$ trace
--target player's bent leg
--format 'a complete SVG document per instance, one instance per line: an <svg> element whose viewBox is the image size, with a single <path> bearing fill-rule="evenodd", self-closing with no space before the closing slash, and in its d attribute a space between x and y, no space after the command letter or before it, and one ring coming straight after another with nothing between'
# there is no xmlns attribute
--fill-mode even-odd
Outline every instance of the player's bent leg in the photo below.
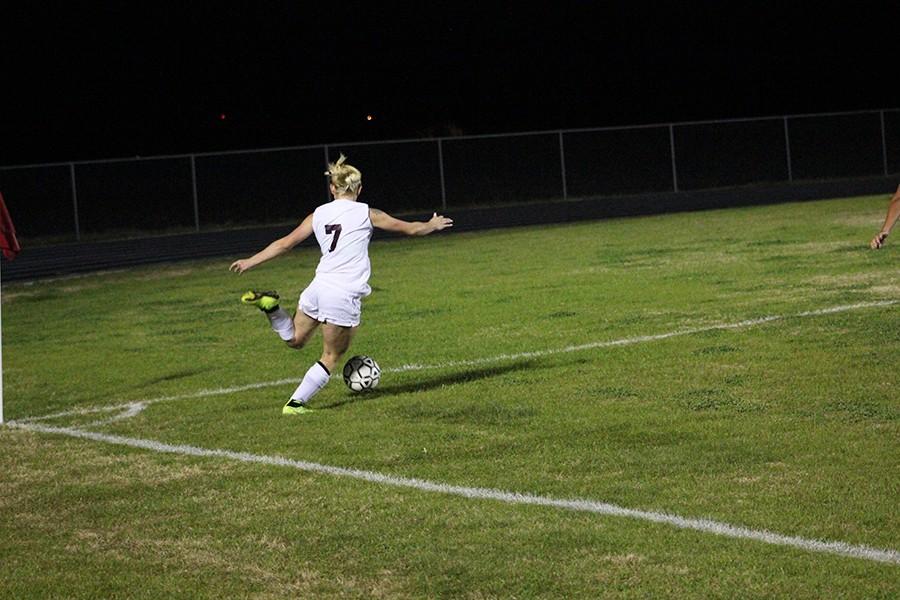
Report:
<svg viewBox="0 0 900 600"><path fill-rule="evenodd" d="M293 334L291 338L286 340L287 345L292 348L299 349L305 346L316 330L320 323L307 315L300 310L294 314L293 325Z"/></svg>
<svg viewBox="0 0 900 600"><path fill-rule="evenodd" d="M323 342L323 352L321 358L306 373L291 398L285 405L282 412L287 415L299 415L311 412L307 405L311 398L327 385L331 377L331 373L336 367L341 357L348 349L356 328L355 326L342 326L327 322L322 324ZM315 290L311 286L301 294L300 307L294 318L295 336L289 343L292 347L301 348L309 339L320 323L308 315L311 314L321 314L318 310L318 304L312 300L318 300L318 296L310 298ZM357 319L350 318L347 322L358 322L358 302L356 307ZM305 302L310 305L308 314L303 306Z"/></svg>

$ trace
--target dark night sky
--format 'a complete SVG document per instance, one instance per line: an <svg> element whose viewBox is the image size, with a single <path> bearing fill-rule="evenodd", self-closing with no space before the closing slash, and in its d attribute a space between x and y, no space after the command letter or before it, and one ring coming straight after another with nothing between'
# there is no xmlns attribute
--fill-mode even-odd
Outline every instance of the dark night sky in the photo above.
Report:
<svg viewBox="0 0 900 600"><path fill-rule="evenodd" d="M241 8L222 3L86 3L74 8L62 3L1 9L0 164L8 164L441 135L456 132L470 134L897 107L898 39L890 13L877 4L856 3L825 10L821 3L685 2L631 3L553 2L530 8L519 2L454 2L445 4L384 2L320 4L268 1Z"/></svg>

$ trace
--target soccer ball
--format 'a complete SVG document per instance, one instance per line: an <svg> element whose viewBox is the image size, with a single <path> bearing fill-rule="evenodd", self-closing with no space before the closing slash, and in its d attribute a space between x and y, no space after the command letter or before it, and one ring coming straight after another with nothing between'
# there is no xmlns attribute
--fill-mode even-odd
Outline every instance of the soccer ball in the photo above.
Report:
<svg viewBox="0 0 900 600"><path fill-rule="evenodd" d="M343 377L346 384L352 391L357 392L373 389L377 386L380 380L381 371L379 366L371 357L359 355L349 359L343 368Z"/></svg>

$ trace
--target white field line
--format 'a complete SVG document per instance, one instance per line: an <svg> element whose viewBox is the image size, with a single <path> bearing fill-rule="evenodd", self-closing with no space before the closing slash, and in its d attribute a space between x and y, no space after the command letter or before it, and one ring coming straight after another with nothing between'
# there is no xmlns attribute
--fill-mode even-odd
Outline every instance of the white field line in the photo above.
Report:
<svg viewBox="0 0 900 600"><path fill-rule="evenodd" d="M845 305L797 313L790 315L773 315L731 323L705 326L652 335L640 336L608 341L600 341L554 349L499 355L478 359L455 361L431 365L422 365L412 364L390 369L395 372L411 371L462 366L474 366L509 360L528 358L537 358L557 354L569 353L601 348L630 345L717 330L741 329L781 320L825 315L867 308L888 306L900 303L898 300L888 300Z"/></svg>
<svg viewBox="0 0 900 600"><path fill-rule="evenodd" d="M474 359L452 361L428 365L413 364L384 368L383 372L405 372L482 365L513 360L536 358L602 348L632 345L717 330L731 330L748 328L780 320L820 316L868 308L883 307L899 304L900 300L886 300L844 305L786 315L773 315L731 323L719 324L680 330L666 333L594 342L560 348L499 355ZM16 421L22 423L122 410L131 411L136 404L142 407L129 413L127 417L119 416L112 420L120 420L137 414L148 405L160 402L183 400L230 394L256 389L297 383L297 377L230 387L205 390L184 394L130 402L116 405L70 410L39 416L22 418Z"/></svg>
<svg viewBox="0 0 900 600"><path fill-rule="evenodd" d="M878 562L900 565L900 552L890 549L883 549L834 541L821 540L785 535L765 530L756 530L713 520L683 517L669 513L632 509L608 503L583 499L563 499L484 488L458 486L418 479L392 476L375 472L331 466L276 456L259 455L220 449L208 449L185 445L173 445L151 440L113 435L63 427L16 423L11 427L48 434L60 434L76 438L158 452L197 457L205 457L291 468L306 472L356 479L378 484L482 500L491 500L514 504L548 507L619 517L624 517L672 526L735 539L745 539L814 552L858 558Z"/></svg>
<svg viewBox="0 0 900 600"><path fill-rule="evenodd" d="M160 402L202 398L203 397L229 394L261 388L297 383L297 378L291 378L279 380L242 385L224 388L210 389L180 395L157 397L159 398L130 402L121 404L71 410L34 417L21 418L17 421L21 423L75 416L80 416L105 412L114 412L120 410L129 411L138 404L143 408L128 416L133 416L138 413L147 405ZM15 424L11 420L9 424Z"/></svg>

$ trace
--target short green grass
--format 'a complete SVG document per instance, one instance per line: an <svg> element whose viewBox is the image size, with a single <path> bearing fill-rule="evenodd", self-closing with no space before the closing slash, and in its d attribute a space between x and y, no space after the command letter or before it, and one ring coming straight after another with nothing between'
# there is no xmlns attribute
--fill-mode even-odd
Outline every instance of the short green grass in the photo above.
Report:
<svg viewBox="0 0 900 600"><path fill-rule="evenodd" d="M900 298L900 241L874 253L865 246L883 219L886 197L835 200L375 242L371 247L373 291L351 353L370 354L387 370L377 392L355 396L335 380L316 397L309 417L283 418L279 411L295 383L151 404L134 418L90 426L109 413L65 417L41 422L166 443L282 457L455 485L610 502L624 507L704 518L789 535L900 550L900 311L898 304L813 316L790 316L831 307ZM279 467L160 453L2 426L0 437L0 598L379 597L685 597L890 598L900 596L900 566L722 537L637 520L443 495ZM297 352L284 347L257 312L236 302L244 288L277 288L290 306L315 269L315 251L300 250L239 277L227 271L228 258L3 286L4 399L7 420L301 377L320 352L320 340ZM464 364L482 359L731 323L780 314L784 319L741 329L714 330L628 345ZM393 369L411 363L434 368L401 372Z"/></svg>

